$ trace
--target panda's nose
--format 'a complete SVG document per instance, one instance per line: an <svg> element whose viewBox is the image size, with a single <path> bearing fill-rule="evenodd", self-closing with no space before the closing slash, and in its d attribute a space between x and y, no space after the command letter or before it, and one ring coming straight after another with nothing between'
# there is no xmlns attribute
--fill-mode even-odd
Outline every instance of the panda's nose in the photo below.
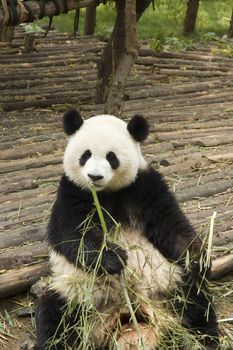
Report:
<svg viewBox="0 0 233 350"><path fill-rule="evenodd" d="M103 179L103 176L101 175L97 175L87 174L90 179L95 182L96 181Z"/></svg>

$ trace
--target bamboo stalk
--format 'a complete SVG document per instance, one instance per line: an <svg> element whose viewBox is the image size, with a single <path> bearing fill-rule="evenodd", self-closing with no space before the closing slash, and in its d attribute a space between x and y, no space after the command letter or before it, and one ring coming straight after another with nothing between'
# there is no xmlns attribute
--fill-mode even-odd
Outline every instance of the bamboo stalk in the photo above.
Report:
<svg viewBox="0 0 233 350"><path fill-rule="evenodd" d="M143 340L137 320L132 306L127 289L126 283L125 282L124 273L122 272L120 276L120 283L125 299L126 303L128 308L134 325L138 336L139 344L136 344L139 346L139 350L140 348L145 349L144 343Z"/></svg>
<svg viewBox="0 0 233 350"><path fill-rule="evenodd" d="M136 317L133 310L132 306L128 293L125 281L124 272L121 272L120 277L120 283L125 299L127 305L134 325L139 339L139 346L143 348L144 349L143 339L142 338L141 334ZM104 236L104 240L103 244L107 245L106 244L107 236L108 236L108 232L101 206L96 192L95 186L91 185L90 186L90 187L94 201L95 206L99 217L102 229Z"/></svg>

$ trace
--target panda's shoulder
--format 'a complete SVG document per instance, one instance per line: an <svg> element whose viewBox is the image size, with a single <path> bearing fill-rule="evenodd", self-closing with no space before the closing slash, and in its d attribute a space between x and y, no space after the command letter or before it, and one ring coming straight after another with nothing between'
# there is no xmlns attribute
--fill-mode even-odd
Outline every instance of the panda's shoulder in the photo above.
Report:
<svg viewBox="0 0 233 350"><path fill-rule="evenodd" d="M58 187L56 200L54 204L52 214L60 215L59 213L63 215L71 216L73 210L77 211L77 209L82 210L86 209L90 210L90 193L81 189L77 186L65 175L63 175L60 180L59 186Z"/></svg>
<svg viewBox="0 0 233 350"><path fill-rule="evenodd" d="M168 186L165 180L161 174L153 168L149 166L145 169L140 171L138 174L135 184L139 190L137 191L141 190L144 192L151 192L162 193L160 194L169 192Z"/></svg>

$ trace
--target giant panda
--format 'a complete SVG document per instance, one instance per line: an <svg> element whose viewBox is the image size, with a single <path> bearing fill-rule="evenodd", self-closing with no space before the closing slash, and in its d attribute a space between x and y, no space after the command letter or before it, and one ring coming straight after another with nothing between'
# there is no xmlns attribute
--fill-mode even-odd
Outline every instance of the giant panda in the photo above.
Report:
<svg viewBox="0 0 233 350"><path fill-rule="evenodd" d="M218 344L218 333L215 309L207 284L208 270L199 262L205 260L202 243L189 222L180 209L174 196L169 190L162 176L147 163L142 154L140 144L148 137L149 125L143 116L136 115L127 123L114 116L108 115L95 116L84 121L77 110L71 109L65 113L63 119L64 131L69 137L63 160L64 170L59 186L48 227L47 239L50 249L50 261L52 274L50 287L38 301L36 312L37 338L39 349L61 350L66 349L107 349L134 350L140 348L147 350L162 349L192 349L184 344L176 344L171 347L161 346L163 339L172 338L172 333L166 324L180 325L201 339L201 348L216 348ZM96 191L108 233L104 235L93 199L93 185Z"/></svg>

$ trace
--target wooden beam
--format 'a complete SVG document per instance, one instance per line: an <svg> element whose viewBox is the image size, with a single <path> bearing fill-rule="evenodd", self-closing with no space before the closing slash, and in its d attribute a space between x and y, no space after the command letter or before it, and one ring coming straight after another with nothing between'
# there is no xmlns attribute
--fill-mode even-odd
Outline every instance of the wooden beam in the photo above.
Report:
<svg viewBox="0 0 233 350"><path fill-rule="evenodd" d="M45 262L38 264L24 267L20 269L12 270L4 274L0 275L0 298L2 298L10 295L14 295L24 291L28 289L33 284L42 276L47 276L49 273L49 266L48 262Z"/></svg>
<svg viewBox="0 0 233 350"><path fill-rule="evenodd" d="M32 14L35 20L41 18L40 2L38 1L24 1L26 2L21 2L21 6L17 5L16 8L17 16L19 19L18 24L32 21L30 19L29 12L25 9L27 8L31 10L31 14ZM68 11L92 6L97 3L96 2L95 0L66 0L67 4ZM56 10L57 12L55 5L53 1L48 1L46 2L45 3L45 12L44 17L47 16L52 16L56 15ZM4 22L4 12L2 8L0 8L0 27ZM64 7L63 0L57 0L59 6L61 10L61 14L65 12ZM99 3L101 3L105 0L100 0ZM8 24L3 24L6 25Z"/></svg>
<svg viewBox="0 0 233 350"><path fill-rule="evenodd" d="M230 22L229 33L229 37L232 38L233 38L233 10L232 8L232 13Z"/></svg>
<svg viewBox="0 0 233 350"><path fill-rule="evenodd" d="M195 30L196 21L198 12L199 4L199 0L188 0L186 14L184 22L184 28L183 30L184 34L189 34L194 32Z"/></svg>
<svg viewBox="0 0 233 350"><path fill-rule="evenodd" d="M123 101L124 90L127 79L132 67L135 62L138 55L138 46L136 26L136 0L125 0L125 6L124 13L125 25L124 52L121 58L111 85L107 99L105 107L105 113L115 115L120 115Z"/></svg>
<svg viewBox="0 0 233 350"><path fill-rule="evenodd" d="M211 280L216 280L222 277L228 273L233 272L233 254L229 254L212 262L211 275Z"/></svg>
<svg viewBox="0 0 233 350"><path fill-rule="evenodd" d="M92 4L94 5L88 7L86 10L85 18L84 31L84 35L93 35L95 31L96 21L96 4Z"/></svg>

